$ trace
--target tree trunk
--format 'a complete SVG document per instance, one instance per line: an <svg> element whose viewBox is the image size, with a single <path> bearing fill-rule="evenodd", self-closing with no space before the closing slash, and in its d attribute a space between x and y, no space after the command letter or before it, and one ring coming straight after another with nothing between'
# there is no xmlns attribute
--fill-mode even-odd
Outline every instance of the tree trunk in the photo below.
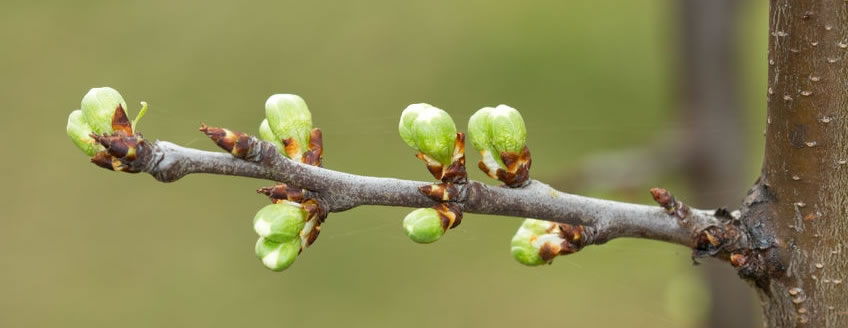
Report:
<svg viewBox="0 0 848 328"><path fill-rule="evenodd" d="M845 259L848 240L848 209L848 151L848 66L848 38L848 3L842 0L772 0L770 8L769 39L768 109L765 156L761 177L746 201L742 219L761 251L759 259L764 276L741 272L756 281L765 319L770 327L845 327L848 323L848 263Z"/></svg>

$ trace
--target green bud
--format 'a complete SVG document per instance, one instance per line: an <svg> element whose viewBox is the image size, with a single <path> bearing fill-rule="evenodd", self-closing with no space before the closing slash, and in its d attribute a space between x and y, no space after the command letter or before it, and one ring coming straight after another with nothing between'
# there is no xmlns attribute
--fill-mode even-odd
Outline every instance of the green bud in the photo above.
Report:
<svg viewBox="0 0 848 328"><path fill-rule="evenodd" d="M525 220L512 239L511 244L511 254L517 261L525 265L532 266L536 266L547 263L540 254L541 247L546 243L552 243L557 245L564 240L556 233L549 233L548 231L554 223L547 221L532 219L525 219Z"/></svg>
<svg viewBox="0 0 848 328"><path fill-rule="evenodd" d="M399 124L399 132L403 140L412 148L445 165L450 165L452 161L452 157L456 141L456 128L452 119L448 113L431 105L422 103L409 105L403 112Z"/></svg>
<svg viewBox="0 0 848 328"><path fill-rule="evenodd" d="M93 132L85 120L81 110L74 110L69 116L66 131L68 135L77 147L89 156L94 156L99 151L103 149L90 135Z"/></svg>
<svg viewBox="0 0 848 328"><path fill-rule="evenodd" d="M109 87L103 87L99 88L93 88L82 98L81 107L84 119L95 133L100 134L112 132L112 120L116 109L120 104L129 118L129 115L127 106L123 98L116 90Z"/></svg>
<svg viewBox="0 0 848 328"><path fill-rule="evenodd" d="M468 134L472 144L482 152L486 151L492 155L493 159L483 158L488 166L492 160L496 161L499 167L503 168L505 167L500 157L501 152L521 153L526 144L526 128L522 117L518 111L513 108L506 105L499 105L494 108L490 107L486 107L479 110L469 118L468 129Z"/></svg>
<svg viewBox="0 0 848 328"><path fill-rule="evenodd" d="M259 127L259 134L261 139L272 143L276 146L278 151L283 154L285 154L284 147L280 139L276 137L276 136L270 128L270 127L266 118L261 123Z"/></svg>
<svg viewBox="0 0 848 328"><path fill-rule="evenodd" d="M277 138L278 141L292 137L299 147L298 154L301 154L306 151L310 138L312 127L311 115L305 102L301 97L291 94L275 94L268 98L265 105L266 118L270 129ZM280 150L285 155L281 146Z"/></svg>
<svg viewBox="0 0 848 328"><path fill-rule="evenodd" d="M519 229L523 229L533 234L538 235L548 233L548 230L551 230L555 224L555 223L548 221L529 218L523 221Z"/></svg>
<svg viewBox="0 0 848 328"><path fill-rule="evenodd" d="M537 266L545 263L539 255L539 250L534 248L531 243L531 235L527 233L516 233L511 242L511 255L519 262L528 266Z"/></svg>
<svg viewBox="0 0 848 328"><path fill-rule="evenodd" d="M307 213L299 206L285 202L268 205L259 210L254 218L254 229L258 235L266 239L277 242L283 242L295 239L299 240L299 234L305 225Z"/></svg>
<svg viewBox="0 0 848 328"><path fill-rule="evenodd" d="M282 271L289 267L295 260L300 250L301 244L300 239L295 239L285 242L280 243L260 237L255 246L255 252L257 256L267 268L273 271Z"/></svg>
<svg viewBox="0 0 848 328"><path fill-rule="evenodd" d="M444 232L440 218L436 210L432 208L421 208L413 211L406 216L403 221L403 227L406 233L414 242L427 244L434 242L441 238Z"/></svg>

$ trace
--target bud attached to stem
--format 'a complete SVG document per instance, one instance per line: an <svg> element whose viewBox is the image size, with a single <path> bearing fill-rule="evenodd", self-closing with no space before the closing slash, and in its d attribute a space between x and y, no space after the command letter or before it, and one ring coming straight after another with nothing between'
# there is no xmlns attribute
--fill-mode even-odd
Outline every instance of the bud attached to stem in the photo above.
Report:
<svg viewBox="0 0 848 328"><path fill-rule="evenodd" d="M69 116L66 131L68 135L77 147L81 149L87 156L94 156L99 151L104 149L91 136L94 132L85 120L81 110L74 110Z"/></svg>
<svg viewBox="0 0 848 328"><path fill-rule="evenodd" d="M413 211L406 216L403 221L403 227L405 232L414 242L426 244L434 242L441 238L445 231L443 227L438 213L432 208L420 208Z"/></svg>
<svg viewBox="0 0 848 328"><path fill-rule="evenodd" d="M306 222L306 213L299 204L285 201L268 205L258 211L254 219L254 229L259 236L272 241L279 242L289 241L298 237Z"/></svg>
<svg viewBox="0 0 848 328"><path fill-rule="evenodd" d="M134 128L147 109L147 103L142 102L142 108L135 120L130 122L126 110L126 104L120 94L114 89L106 87L92 89L82 98L81 109L73 111L69 116L66 131L68 135L77 147L81 149L85 154L91 157L91 162L101 167L112 170L133 173L139 172L140 168L132 163L135 159L138 151L142 148L145 142L142 136L134 132Z"/></svg>
<svg viewBox="0 0 848 328"><path fill-rule="evenodd" d="M311 114L305 102L301 97L291 94L275 94L268 98L265 104L265 109L266 119L260 126L260 135L264 140L272 142L277 145L280 152L290 158L299 161L303 153L307 151L310 140L310 135L312 131L312 125ZM271 134L263 128L264 122L267 122L267 127Z"/></svg>
<svg viewBox="0 0 848 328"><path fill-rule="evenodd" d="M261 139L270 142L274 144L280 153L285 154L285 148L282 143L282 139L277 137L270 128L268 121L265 119L260 123L259 130L259 135Z"/></svg>
<svg viewBox="0 0 848 328"><path fill-rule="evenodd" d="M83 98L81 104L81 108L84 118L91 128L96 134L108 134L113 132L112 125L113 119L116 109L120 106L126 113L127 105L120 93L111 87L92 88Z"/></svg>
<svg viewBox="0 0 848 328"><path fill-rule="evenodd" d="M440 239L448 230L456 227L461 223L462 217L462 211L456 203L442 203L436 205L431 208L422 208L414 210L405 217L403 221L403 228L407 235L415 242L424 244L434 242Z"/></svg>
<svg viewBox="0 0 848 328"><path fill-rule="evenodd" d="M579 251L586 243L586 232L584 226L575 226L534 219L525 219L512 239L511 244L511 253L518 262L530 266L537 266L543 264L550 264L556 256L570 254Z"/></svg>
<svg viewBox="0 0 848 328"><path fill-rule="evenodd" d="M284 242L277 242L260 237L255 246L255 252L257 256L262 262L264 266L273 271L282 271L288 268L295 260L301 249L301 245L299 239L294 239Z"/></svg>
<svg viewBox="0 0 848 328"><path fill-rule="evenodd" d="M519 187L529 181L529 172L531 161L529 150L526 145L526 129L523 119L518 111L511 107L504 105L500 105L496 107L486 107L479 110L469 118L468 128L469 137L472 143L480 152L482 158L479 164L480 169L491 177L499 180L511 187Z"/></svg>
<svg viewBox="0 0 848 328"><path fill-rule="evenodd" d="M409 146L425 155L431 159L446 166L451 164L457 131L454 122L448 113L431 105L430 104L417 104L409 105L402 113L399 125L399 132L402 138Z"/></svg>
<svg viewBox="0 0 848 328"><path fill-rule="evenodd" d="M406 144L418 152L417 157L425 162L432 175L437 179L454 182L465 181L464 152L464 134L456 132L455 124L449 114L442 110L427 104L411 104L403 111L399 123L399 134Z"/></svg>

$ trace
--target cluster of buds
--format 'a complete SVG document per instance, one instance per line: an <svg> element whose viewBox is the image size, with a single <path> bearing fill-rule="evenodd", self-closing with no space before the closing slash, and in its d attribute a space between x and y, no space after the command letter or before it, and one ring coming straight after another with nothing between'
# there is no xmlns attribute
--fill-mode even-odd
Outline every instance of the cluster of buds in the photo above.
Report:
<svg viewBox="0 0 848 328"><path fill-rule="evenodd" d="M321 225L328 216L316 199L306 197L308 191L283 184L278 184L274 186L261 188L256 191L269 197L273 203L260 211L254 221L254 228L260 237L256 245L256 253L266 267L274 271L282 271L292 264L295 257L305 248L311 245L319 236ZM323 153L322 132L317 128L312 128L311 114L304 100L300 96L289 94L274 94L266 102L265 107L266 119L261 122L259 129L260 138L274 144L280 153L292 160L299 161L308 165L320 166ZM288 219L275 226L272 221L259 216L269 207L282 207L287 209L279 212L285 214ZM284 233L283 240L273 238L276 233ZM267 216L273 219L273 215Z"/></svg>
<svg viewBox="0 0 848 328"><path fill-rule="evenodd" d="M404 230L413 241L420 243L432 243L439 239L446 231L459 225L462 218L461 206L456 202L459 190L467 181L465 166L465 134L457 132L454 122L448 113L428 104L414 104L409 106L402 112L399 124L399 134L406 144L417 151L416 157L425 162L428 170L441 183L422 186L418 189L424 194L440 203L430 208L416 209L404 218L403 223Z"/></svg>
<svg viewBox="0 0 848 328"><path fill-rule="evenodd" d="M495 107L486 107L479 110L469 118L468 129L469 137L472 143L479 151L482 158L478 165L481 170L493 179L498 179L509 187L522 187L529 181L529 171L531 164L531 158L529 150L526 144L526 128L521 114L514 108L504 105L499 105Z"/></svg>
<svg viewBox="0 0 848 328"><path fill-rule="evenodd" d="M275 145L280 153L290 159L310 165L320 166L323 153L322 133L320 129L312 127L311 114L302 98L296 95L286 94L277 94L272 96L266 101L265 108L266 118L260 123L259 130L260 138ZM214 141L218 146L239 158L246 158L253 153L253 148L257 143L252 142L250 135L242 132L230 130L225 128L211 127L201 124L200 130Z"/></svg>
<svg viewBox="0 0 848 328"><path fill-rule="evenodd" d="M135 159L137 153L143 142L142 136L134 133L135 126L146 111L148 105L142 101L142 108L135 120L130 123L126 110L127 106L122 96L114 89L108 87L92 88L83 98L81 104L81 109L73 110L69 116L66 131L68 135L77 147L90 157L93 163L104 168L117 171L138 172L135 168L128 166L126 163Z"/></svg>
<svg viewBox="0 0 848 328"><path fill-rule="evenodd" d="M570 254L578 251L587 243L585 229L581 224L576 226L526 218L512 239L511 244L511 254L518 262L530 266L537 266L543 264L550 264L556 256Z"/></svg>
<svg viewBox="0 0 848 328"><path fill-rule="evenodd" d="M254 219L254 230L259 236L255 248L256 255L269 270L276 271L283 271L291 265L302 250L312 244L317 236L318 232L316 223L322 221L322 215L314 200L309 200L303 204L284 200L266 206L258 211Z"/></svg>
<svg viewBox="0 0 848 328"><path fill-rule="evenodd" d="M308 198L309 191L279 183L273 186L260 188L257 192L267 195L272 203L259 211L254 219L254 228L259 237L255 249L257 255L265 266L274 271L282 271L290 266L303 249L311 245L317 238L327 214L315 198ZM311 114L304 100L297 95L285 94L275 94L266 101L265 108L266 117L259 126L260 138L275 145L278 151L289 159L309 165L320 166L323 153L322 132L317 128L312 128ZM246 133L202 125L200 130L208 136L219 146L238 158L251 159L260 143Z"/></svg>

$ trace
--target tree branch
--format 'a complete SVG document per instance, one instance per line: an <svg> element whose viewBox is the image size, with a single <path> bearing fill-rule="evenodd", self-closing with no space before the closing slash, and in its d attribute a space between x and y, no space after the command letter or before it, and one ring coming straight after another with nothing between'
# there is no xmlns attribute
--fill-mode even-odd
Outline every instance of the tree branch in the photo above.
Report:
<svg viewBox="0 0 848 328"><path fill-rule="evenodd" d="M663 207L632 204L586 197L561 192L535 179L523 188L509 188L488 185L471 179L467 184L459 185L459 195L456 202L464 212L541 219L571 225L582 225L585 229L584 245L600 244L618 237L636 237L676 243L696 250L707 247L703 233L711 229L725 229L730 218L726 211L691 210L662 189L663 197L653 196ZM161 182L172 182L192 173L203 173L249 177L276 181L308 190L311 197L317 198L327 212L339 212L363 205L397 206L418 208L434 206L437 202L420 192L419 187L433 183L428 182L356 175L304 164L290 160L279 153L273 144L250 136L249 149L243 159L228 154L205 151L179 146L170 142L141 140L131 158L112 155L121 162L124 171L148 173ZM108 151L114 141L100 139Z"/></svg>

